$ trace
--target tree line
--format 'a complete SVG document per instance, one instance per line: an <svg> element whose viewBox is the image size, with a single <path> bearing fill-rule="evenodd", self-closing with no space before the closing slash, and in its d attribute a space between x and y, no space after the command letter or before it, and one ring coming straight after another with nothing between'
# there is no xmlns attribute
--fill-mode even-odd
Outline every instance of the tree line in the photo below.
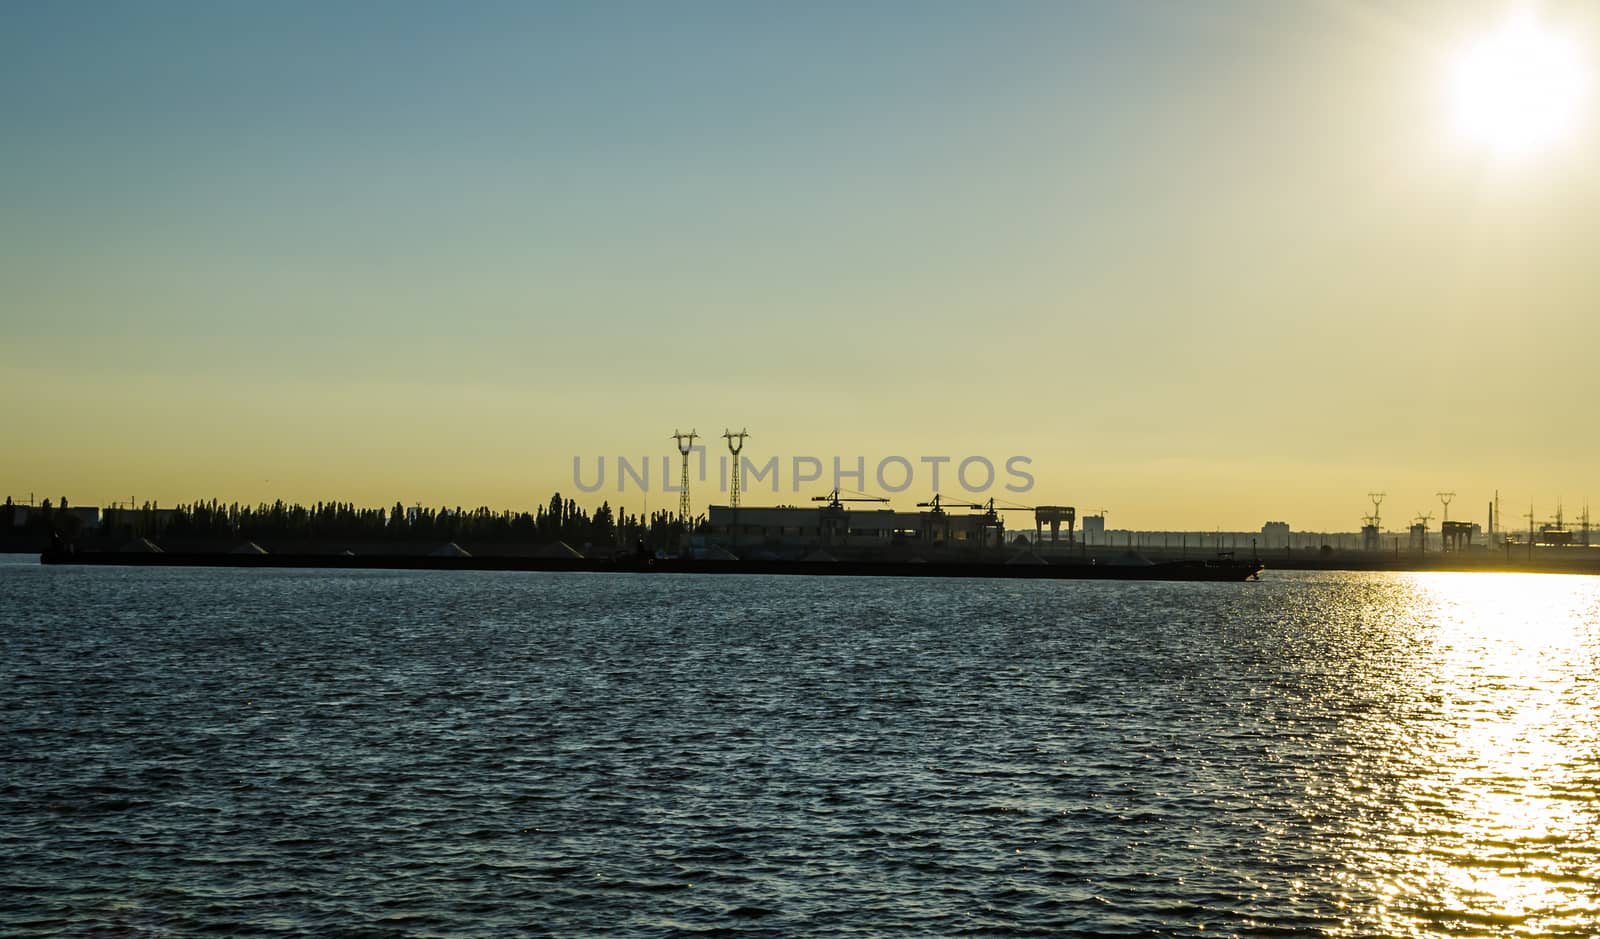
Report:
<svg viewBox="0 0 1600 939"><path fill-rule="evenodd" d="M147 501L141 508L108 510L102 514L102 529L131 528L135 533L153 536L277 540L535 542L632 547L641 542L650 549L674 547L681 542L685 527L671 511L659 510L646 516L611 507L607 501L592 513L558 492L532 512L479 508L410 506L397 502L391 508L359 507L352 502L320 501L310 506L281 500L249 504L199 500L162 510ZM23 530L30 533L56 533L69 537L85 534L80 517L70 512L65 498L53 506L48 498L35 510L31 510ZM690 522L695 531L705 526L705 519L703 515ZM14 524L8 508L4 524Z"/></svg>

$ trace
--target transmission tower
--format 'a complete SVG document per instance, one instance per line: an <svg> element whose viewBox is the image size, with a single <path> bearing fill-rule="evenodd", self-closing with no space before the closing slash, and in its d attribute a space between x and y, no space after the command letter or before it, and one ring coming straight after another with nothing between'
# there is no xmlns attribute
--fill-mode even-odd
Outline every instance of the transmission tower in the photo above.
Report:
<svg viewBox="0 0 1600 939"><path fill-rule="evenodd" d="M1413 547L1417 548L1421 553L1426 554L1428 524L1434 517L1429 513L1418 513L1412 523Z"/></svg>
<svg viewBox="0 0 1600 939"><path fill-rule="evenodd" d="M1443 491L1435 493L1443 505L1444 512L1441 523L1449 521L1448 512L1448 507L1451 501L1457 494L1453 491Z"/></svg>
<svg viewBox="0 0 1600 939"><path fill-rule="evenodd" d="M741 482L740 457L744 440L749 436L746 430L742 429L738 434L726 429L723 436L727 441L733 464L731 473L730 488L730 508L737 509L740 503Z"/></svg>
<svg viewBox="0 0 1600 939"><path fill-rule="evenodd" d="M686 532L690 517L689 468L689 456L693 449L694 441L699 436L693 429L686 434L675 430L673 436L676 442L682 458L681 465L679 512L679 520L685 527Z"/></svg>
<svg viewBox="0 0 1600 939"><path fill-rule="evenodd" d="M1381 531L1381 519L1380 506L1386 495L1386 492L1376 491L1372 491L1367 494L1374 506L1374 512L1371 517L1373 526Z"/></svg>

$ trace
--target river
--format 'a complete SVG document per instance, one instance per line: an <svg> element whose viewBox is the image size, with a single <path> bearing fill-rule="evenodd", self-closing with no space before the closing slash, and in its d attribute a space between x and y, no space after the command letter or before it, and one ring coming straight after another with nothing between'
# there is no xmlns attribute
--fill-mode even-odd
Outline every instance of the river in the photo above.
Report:
<svg viewBox="0 0 1600 939"><path fill-rule="evenodd" d="M1214 584L430 572L60 568L0 557L0 933L94 935L650 936L1125 935L1594 935L1600 924L1600 577L1519 574L1270 573L1260 583Z"/></svg>

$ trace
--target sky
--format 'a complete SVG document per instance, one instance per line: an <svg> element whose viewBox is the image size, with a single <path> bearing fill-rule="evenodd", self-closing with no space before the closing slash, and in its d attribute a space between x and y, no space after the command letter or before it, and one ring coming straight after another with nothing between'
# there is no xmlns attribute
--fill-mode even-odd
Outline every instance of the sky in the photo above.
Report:
<svg viewBox="0 0 1600 939"><path fill-rule="evenodd" d="M1279 518L1302 530L1354 530L1384 490L1386 528L1439 508L1436 491L1457 491L1450 517L1482 520L1488 500L1573 517L1599 488L1600 442L1591 418L1600 334L1600 88L1589 89L1560 140L1510 156L1460 133L1447 76L1463 49L1509 16L1507 2L765 3L157 3L0 5L0 495L73 501L313 500L532 508L558 489L591 506L676 507L675 494L616 492L614 459L673 454L672 430L749 429L746 456L781 459L781 491L756 486L745 504L797 503L829 489L831 480L791 489L789 461L932 456L1027 457L1034 489L1000 498L1108 511L1112 528L1250 529ZM1579 52L1588 74L1600 60L1600 6L1550 2L1533 13ZM588 475L604 455L614 476L592 496L573 485L575 457ZM923 474L896 501L906 507L933 494ZM695 508L724 499L699 484Z"/></svg>

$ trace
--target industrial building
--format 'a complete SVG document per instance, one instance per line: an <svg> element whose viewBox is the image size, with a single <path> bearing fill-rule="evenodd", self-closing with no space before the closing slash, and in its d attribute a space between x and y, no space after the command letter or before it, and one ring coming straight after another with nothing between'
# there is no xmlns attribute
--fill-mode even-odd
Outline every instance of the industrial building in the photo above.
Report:
<svg viewBox="0 0 1600 939"><path fill-rule="evenodd" d="M887 509L861 510L826 507L734 507L713 505L708 508L709 535L719 542L755 545L871 547L898 544L920 544L932 546L998 546L1004 529L990 522L987 515L957 515L945 512L910 512Z"/></svg>
<svg viewBox="0 0 1600 939"><path fill-rule="evenodd" d="M955 511L947 510L937 502L925 503L926 511L899 511L885 508L853 509L836 497L819 507L781 507L709 506L707 519L710 539L723 544L787 546L876 547L895 545L919 545L936 548L981 549L1001 547L1005 542L1005 525L998 513L1013 507L980 506L964 503L954 505ZM1076 513L1069 507L1049 506L1016 510L1033 513L1036 536L1056 543L1073 544L1072 523ZM1065 542L1061 541L1061 524L1068 525Z"/></svg>

